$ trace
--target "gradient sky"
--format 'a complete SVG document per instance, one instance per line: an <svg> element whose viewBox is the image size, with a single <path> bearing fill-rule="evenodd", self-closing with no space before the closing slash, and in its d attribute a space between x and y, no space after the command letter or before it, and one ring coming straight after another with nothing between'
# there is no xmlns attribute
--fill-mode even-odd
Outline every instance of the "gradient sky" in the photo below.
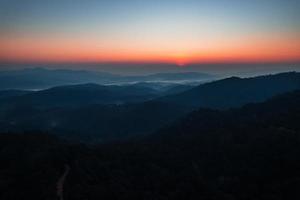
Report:
<svg viewBox="0 0 300 200"><path fill-rule="evenodd" d="M164 62L181 65L193 63L252 62L291 62L300 60L300 0L253 0L249 1L233 0L105 0L0 0L0 61L59 62Z"/></svg>

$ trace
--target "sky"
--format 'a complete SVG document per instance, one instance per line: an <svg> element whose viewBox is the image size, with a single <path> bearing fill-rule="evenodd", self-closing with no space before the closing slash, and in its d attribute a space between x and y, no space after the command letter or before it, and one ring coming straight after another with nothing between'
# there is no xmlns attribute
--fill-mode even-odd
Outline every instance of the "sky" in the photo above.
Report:
<svg viewBox="0 0 300 200"><path fill-rule="evenodd" d="M0 61L7 62L35 62L48 63L63 62L138 63L171 63L180 66L196 63L252 63L268 62L273 63L296 62L300 61L300 0L253 0L249 1L231 0L115 0L0 0Z"/></svg>

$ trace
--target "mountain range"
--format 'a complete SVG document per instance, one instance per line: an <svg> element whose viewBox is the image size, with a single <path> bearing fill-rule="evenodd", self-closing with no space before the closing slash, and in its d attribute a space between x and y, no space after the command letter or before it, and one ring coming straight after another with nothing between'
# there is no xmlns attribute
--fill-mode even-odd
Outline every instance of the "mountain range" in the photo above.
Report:
<svg viewBox="0 0 300 200"><path fill-rule="evenodd" d="M178 94L173 95L160 98L159 101L175 103L179 105L187 105L191 106L209 108L220 109L224 109L234 107L238 107L248 103L262 102L275 95L278 95L287 92L299 89L300 87L300 73L296 72L289 72L287 73L283 73L272 75L261 76L248 78L244 78L232 77L200 85L191 89Z"/></svg>
<svg viewBox="0 0 300 200"><path fill-rule="evenodd" d="M293 91L300 89L300 77L299 73L293 72L273 75L253 77L254 78L229 78L202 84L191 88L182 86L177 86L163 91L155 89L138 84L118 86L113 85L105 86L94 84L88 84L61 86L39 91L33 91L23 94L19 91L8 93L4 91L0 92L0 130L18 132L36 130L50 132L74 140L92 142L104 142L108 140L116 140L147 135L152 133L164 126L166 126L183 117L188 113L200 108L221 109L237 108L249 103L261 102L280 94ZM169 91L172 95L167 95ZM9 95L4 98L5 94Z"/></svg>
<svg viewBox="0 0 300 200"><path fill-rule="evenodd" d="M127 76L95 71L76 70L72 70L60 69L53 70L42 68L27 68L29 69L17 70L0 71L0 83L1 81L0 90L15 89L39 90L57 86L74 84L78 84L93 83L104 85L110 84L114 84L118 85L123 84L143 82L159 82L172 84L177 83L197 83L214 79L217 77L210 74L196 72L176 73L161 73L146 75L129 75Z"/></svg>

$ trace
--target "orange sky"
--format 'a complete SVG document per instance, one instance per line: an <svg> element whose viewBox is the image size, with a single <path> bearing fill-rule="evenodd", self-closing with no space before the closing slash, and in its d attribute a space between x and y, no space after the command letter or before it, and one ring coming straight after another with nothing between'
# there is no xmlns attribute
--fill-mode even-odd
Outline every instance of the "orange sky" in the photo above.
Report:
<svg viewBox="0 0 300 200"><path fill-rule="evenodd" d="M149 39L149 41L140 39L123 40L119 39L97 40L97 38L79 37L73 38L65 36L37 36L33 37L24 35L0 37L0 59L4 61L51 62L66 62L70 61L75 62L161 62L176 63L180 65L191 63L222 62L275 62L300 61L300 36L285 34L287 35L253 35L249 36L224 38L222 37L195 39L191 40L184 38L176 38L165 41L162 39Z"/></svg>

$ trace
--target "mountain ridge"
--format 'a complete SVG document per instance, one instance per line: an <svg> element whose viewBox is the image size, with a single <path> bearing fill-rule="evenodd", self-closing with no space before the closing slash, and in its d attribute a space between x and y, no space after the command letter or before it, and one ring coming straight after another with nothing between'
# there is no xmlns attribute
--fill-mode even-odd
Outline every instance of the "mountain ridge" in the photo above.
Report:
<svg viewBox="0 0 300 200"><path fill-rule="evenodd" d="M161 101L170 102L185 105L192 105L196 107L203 107L210 108L225 109L233 107L238 107L245 104L253 102L261 102L273 96L283 93L299 89L300 87L300 72L288 72L286 73L281 73L273 75L260 76L248 78L244 78L232 77L210 82L209 83L205 83L179 94L174 95L165 97L162 97L157 100Z"/></svg>

